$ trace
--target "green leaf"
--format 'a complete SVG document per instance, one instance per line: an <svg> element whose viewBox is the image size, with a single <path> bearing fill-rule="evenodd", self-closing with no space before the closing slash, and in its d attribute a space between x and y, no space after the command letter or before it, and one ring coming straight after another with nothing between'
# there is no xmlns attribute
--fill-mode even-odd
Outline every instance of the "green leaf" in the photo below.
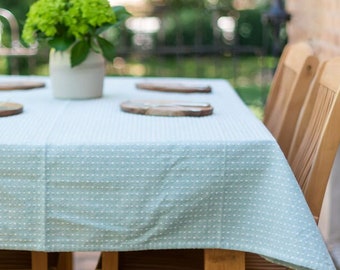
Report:
<svg viewBox="0 0 340 270"><path fill-rule="evenodd" d="M112 62L115 56L115 49L114 45L110 43L110 42L103 38L98 36L97 38L98 44L101 49L103 55L105 59L109 61L110 62Z"/></svg>
<svg viewBox="0 0 340 270"><path fill-rule="evenodd" d="M72 47L71 52L71 67L74 67L82 63L87 57L89 53L90 49L90 47L87 41L79 41Z"/></svg>
<svg viewBox="0 0 340 270"><path fill-rule="evenodd" d="M66 50L74 43L75 39L71 38L61 37L56 37L54 38L49 40L48 42L49 46L59 51L63 51Z"/></svg>
<svg viewBox="0 0 340 270"><path fill-rule="evenodd" d="M114 6L116 7L112 7L112 9L115 15L116 19L116 20L115 24L107 23L103 25L95 30L95 34L98 35L102 33L112 27L117 27L121 25L127 18L131 16L131 14L122 6Z"/></svg>
<svg viewBox="0 0 340 270"><path fill-rule="evenodd" d="M112 25L110 24L104 24L104 25L96 29L95 34L98 35L102 33L112 27Z"/></svg>
<svg viewBox="0 0 340 270"><path fill-rule="evenodd" d="M126 20L127 18L131 16L131 15L126 9L124 6L116 6L112 7L112 8L116 16L117 23L115 24L119 26L119 24Z"/></svg>

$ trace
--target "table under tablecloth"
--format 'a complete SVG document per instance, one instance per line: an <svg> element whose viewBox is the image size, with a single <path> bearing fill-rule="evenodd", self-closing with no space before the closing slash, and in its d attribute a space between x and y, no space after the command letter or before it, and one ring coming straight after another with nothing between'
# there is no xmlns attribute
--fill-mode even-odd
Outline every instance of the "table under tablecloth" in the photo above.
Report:
<svg viewBox="0 0 340 270"><path fill-rule="evenodd" d="M335 269L317 227L293 175L279 147L269 132L244 104L227 81L219 79L157 78L106 78L103 98L87 100L59 100L52 97L48 77L25 77L25 79L46 81L46 88L21 91L0 91L0 101L18 102L24 105L24 112L18 115L0 118L0 249L16 249L50 251L118 251L159 249L214 248L232 249L254 252L280 261L291 266L318 270ZM149 116L127 113L120 110L120 103L130 99L164 99L208 102L215 108L212 116L196 117L169 117ZM147 81L175 81L212 85L212 94L201 94L166 93L136 89L135 82ZM0 76L0 80L19 79L23 77Z"/></svg>

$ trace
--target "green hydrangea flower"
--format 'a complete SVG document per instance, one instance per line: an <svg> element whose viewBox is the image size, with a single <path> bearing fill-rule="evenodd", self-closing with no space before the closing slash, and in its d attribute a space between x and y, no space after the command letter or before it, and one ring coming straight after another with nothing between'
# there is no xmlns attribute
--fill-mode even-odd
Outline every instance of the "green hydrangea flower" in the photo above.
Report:
<svg viewBox="0 0 340 270"><path fill-rule="evenodd" d="M43 37L53 37L58 34L57 31L57 26L62 23L62 18L64 17L64 13L66 9L66 1L62 0L48 1L50 0L40 0L32 5L27 15L27 19L24 27L22 36L24 40L28 43L33 43L36 38Z"/></svg>
<svg viewBox="0 0 340 270"><path fill-rule="evenodd" d="M51 47L57 50L66 50L71 48L71 63L73 67L85 60L90 50L102 53L107 60L112 61L114 56L114 45L99 35L109 27L115 26L128 17L129 13L122 7L116 7L112 8L107 0L38 0L30 7L24 27L22 35L23 40L29 44L42 40L46 40Z"/></svg>
<svg viewBox="0 0 340 270"><path fill-rule="evenodd" d="M85 35L90 32L104 25L109 24L114 24L116 21L115 13L114 12L107 1L97 0L70 0L70 6L68 12L69 16L65 18L65 24L68 28L68 33L76 38L81 39Z"/></svg>

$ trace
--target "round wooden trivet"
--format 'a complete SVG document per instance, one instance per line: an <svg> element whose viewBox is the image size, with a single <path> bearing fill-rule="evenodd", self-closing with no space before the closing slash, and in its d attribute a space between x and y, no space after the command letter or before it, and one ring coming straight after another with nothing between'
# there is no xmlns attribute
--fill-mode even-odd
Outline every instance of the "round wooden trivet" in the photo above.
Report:
<svg viewBox="0 0 340 270"><path fill-rule="evenodd" d="M197 86L199 85L193 85L181 83L172 83L174 82L161 83L153 82L155 83L149 82L143 82L141 83L136 83L136 87L140 89L158 91L169 92L190 93L207 93L211 92L211 87L207 85Z"/></svg>
<svg viewBox="0 0 340 270"><path fill-rule="evenodd" d="M195 116L197 117L211 115L213 112L213 107L209 103L199 102L178 101L158 100L128 100L130 101L122 102L120 106L123 111L130 113L146 115L163 116Z"/></svg>
<svg viewBox="0 0 340 270"><path fill-rule="evenodd" d="M26 90L36 88L40 88L45 86L45 84L44 82L32 81L3 81L5 82L0 82L0 90L8 91L9 90Z"/></svg>
<svg viewBox="0 0 340 270"><path fill-rule="evenodd" d="M23 105L17 103L1 102L0 103L0 117L9 116L19 114L23 112Z"/></svg>

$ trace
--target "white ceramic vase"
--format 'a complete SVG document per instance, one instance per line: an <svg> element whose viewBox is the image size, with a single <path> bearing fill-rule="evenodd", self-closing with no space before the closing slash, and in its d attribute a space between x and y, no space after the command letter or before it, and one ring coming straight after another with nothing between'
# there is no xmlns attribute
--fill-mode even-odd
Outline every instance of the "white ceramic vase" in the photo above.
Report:
<svg viewBox="0 0 340 270"><path fill-rule="evenodd" d="M105 74L105 61L102 55L92 52L88 56L84 62L77 66L71 68L69 51L59 51L51 50L49 61L49 70L53 94L55 98L66 99L89 99L102 97L103 93L103 85Z"/></svg>

